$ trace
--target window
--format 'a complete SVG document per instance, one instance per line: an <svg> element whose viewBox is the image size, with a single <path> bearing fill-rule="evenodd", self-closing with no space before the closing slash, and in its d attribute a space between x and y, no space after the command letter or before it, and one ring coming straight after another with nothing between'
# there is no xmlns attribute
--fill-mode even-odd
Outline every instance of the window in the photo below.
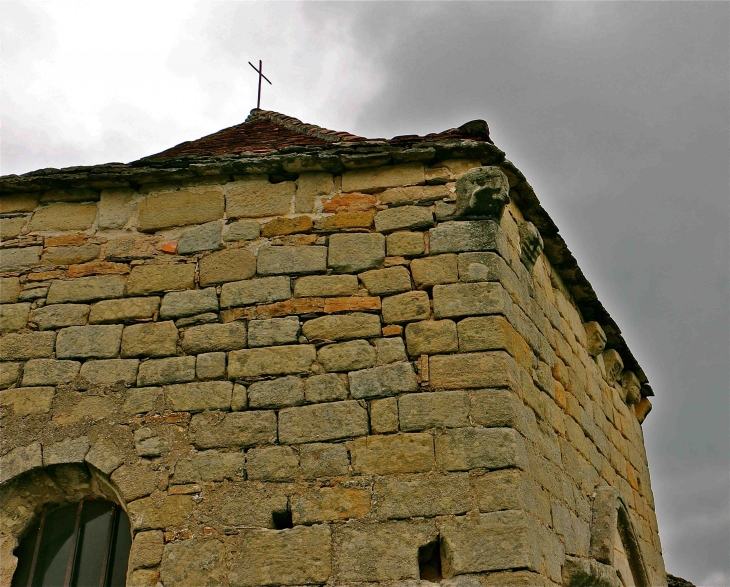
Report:
<svg viewBox="0 0 730 587"><path fill-rule="evenodd" d="M60 507L46 506L35 524L21 541L15 553L18 558L18 564L11 587L124 587L131 540L130 524L126 515L118 505L104 500L89 498L78 503Z"/></svg>

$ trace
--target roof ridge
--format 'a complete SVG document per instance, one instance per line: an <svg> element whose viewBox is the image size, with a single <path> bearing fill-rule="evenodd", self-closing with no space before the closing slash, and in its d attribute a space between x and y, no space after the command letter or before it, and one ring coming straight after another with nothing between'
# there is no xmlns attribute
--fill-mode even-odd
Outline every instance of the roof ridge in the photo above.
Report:
<svg viewBox="0 0 730 587"><path fill-rule="evenodd" d="M346 132L339 132L324 128L317 125L306 123L296 118L272 111L253 108L245 122L249 122L258 119L263 118L281 125L292 131L316 137L329 142L337 142L351 140L367 140L366 138Z"/></svg>

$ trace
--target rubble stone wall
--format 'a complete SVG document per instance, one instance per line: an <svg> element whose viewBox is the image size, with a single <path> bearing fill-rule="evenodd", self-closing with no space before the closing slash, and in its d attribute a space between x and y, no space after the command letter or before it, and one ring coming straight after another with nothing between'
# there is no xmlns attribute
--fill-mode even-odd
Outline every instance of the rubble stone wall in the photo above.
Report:
<svg viewBox="0 0 730 587"><path fill-rule="evenodd" d="M409 163L348 171L339 176L305 172L296 177L218 176L136 189L70 189L0 197L1 374L2 446L0 450L2 584L9 584L16 562L9 554L46 500L73 500L85 492L113 495L129 515L134 533L128 585L384 585L440 577L423 575L424 560L438 543L443 585L567 585L566 568L595 558L595 491L606 484L626 503L652 585L666 585L641 424L648 408L635 375L626 370L597 323L586 323L542 249L542 239L513 201L496 211L460 201L456 181L481 161L449 160L429 166ZM508 192L515 175L492 170L496 191Z"/></svg>

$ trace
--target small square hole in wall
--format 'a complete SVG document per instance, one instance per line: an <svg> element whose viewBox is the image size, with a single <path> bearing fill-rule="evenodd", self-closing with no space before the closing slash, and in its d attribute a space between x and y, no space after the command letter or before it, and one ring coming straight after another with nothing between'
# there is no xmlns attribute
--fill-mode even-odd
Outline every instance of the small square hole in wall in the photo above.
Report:
<svg viewBox="0 0 730 587"><path fill-rule="evenodd" d="M292 514L290 509L288 507L286 510L276 511L272 512L272 516L274 528L278 530L293 528Z"/></svg>
<svg viewBox="0 0 730 587"><path fill-rule="evenodd" d="M433 541L419 548L418 554L419 570L419 579L436 583L442 580L441 564L440 543L439 536Z"/></svg>

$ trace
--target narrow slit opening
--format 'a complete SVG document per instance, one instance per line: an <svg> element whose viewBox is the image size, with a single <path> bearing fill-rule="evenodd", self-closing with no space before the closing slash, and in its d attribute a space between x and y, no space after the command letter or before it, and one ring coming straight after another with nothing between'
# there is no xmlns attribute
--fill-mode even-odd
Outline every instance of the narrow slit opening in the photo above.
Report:
<svg viewBox="0 0 730 587"><path fill-rule="evenodd" d="M272 512L272 517L274 528L278 530L293 528L292 514L290 508L285 510L276 511Z"/></svg>
<svg viewBox="0 0 730 587"><path fill-rule="evenodd" d="M443 579L441 565L440 541L438 535L435 540L419 548L418 552L419 574L419 579L437 583Z"/></svg>

